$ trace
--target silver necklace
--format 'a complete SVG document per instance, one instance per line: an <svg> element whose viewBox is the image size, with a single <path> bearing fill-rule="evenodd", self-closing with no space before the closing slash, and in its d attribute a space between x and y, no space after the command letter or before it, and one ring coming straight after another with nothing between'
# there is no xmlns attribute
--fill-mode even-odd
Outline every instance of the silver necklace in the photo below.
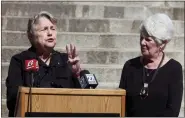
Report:
<svg viewBox="0 0 185 118"><path fill-rule="evenodd" d="M155 79L156 75L158 72L159 68L161 65L164 59L164 55L165 57L164 52L161 60L155 72L152 77L152 78L150 82L146 82L145 78L146 80L145 75L145 68L143 65L143 86L140 91L140 93L141 99L145 99L148 95L149 91L149 87L148 87L151 82Z"/></svg>

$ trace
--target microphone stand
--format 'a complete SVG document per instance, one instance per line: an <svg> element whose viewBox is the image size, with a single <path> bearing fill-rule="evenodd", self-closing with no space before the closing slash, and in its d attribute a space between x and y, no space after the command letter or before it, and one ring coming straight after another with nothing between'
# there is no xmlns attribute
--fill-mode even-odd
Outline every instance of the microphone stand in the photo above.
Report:
<svg viewBox="0 0 185 118"><path fill-rule="evenodd" d="M28 116L30 116L32 111L32 89L34 81L34 74L31 70L30 75L31 73L30 84L29 89L28 102L27 111L29 111L28 114Z"/></svg>

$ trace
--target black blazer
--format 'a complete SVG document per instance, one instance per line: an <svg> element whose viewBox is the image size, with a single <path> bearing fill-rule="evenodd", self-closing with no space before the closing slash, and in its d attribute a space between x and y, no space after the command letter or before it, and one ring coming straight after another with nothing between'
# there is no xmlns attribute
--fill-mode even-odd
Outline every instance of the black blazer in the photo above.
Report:
<svg viewBox="0 0 185 118"><path fill-rule="evenodd" d="M50 62L50 65L48 66L37 57L35 48L32 47L27 50L13 56L11 59L9 67L8 76L6 80L7 94L7 107L9 111L9 117L14 116L14 112L16 101L17 94L19 85L20 86L26 86L26 87L30 86L30 74L26 71L25 70L25 60L36 59L38 60L39 64L39 72L35 73L34 74L34 87L40 87L47 88L45 87L60 88L80 88L80 85L75 77L72 72L71 66L68 62L67 64L68 59L68 55L65 53L61 53L54 50L53 50Z"/></svg>

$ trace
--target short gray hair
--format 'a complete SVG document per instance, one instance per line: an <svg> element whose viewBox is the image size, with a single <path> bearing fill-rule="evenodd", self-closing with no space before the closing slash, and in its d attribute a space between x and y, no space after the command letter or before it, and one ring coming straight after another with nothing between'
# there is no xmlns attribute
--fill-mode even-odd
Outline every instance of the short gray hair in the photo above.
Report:
<svg viewBox="0 0 185 118"><path fill-rule="evenodd" d="M155 41L159 44L161 44L165 41L170 41L172 38L174 34L174 29L172 21L166 14L160 13L156 13L158 14L155 14L149 17L145 20L143 22L140 27L140 32L143 33L141 32L146 32L149 36L153 37Z"/></svg>
<svg viewBox="0 0 185 118"><path fill-rule="evenodd" d="M57 21L53 16L53 15L46 11L42 11L36 15L32 18L31 18L28 20L27 33L28 38L31 44L33 45L33 42L34 38L33 40L34 32L35 28L34 30L36 24L38 24L39 19L42 17L44 17L48 19L54 24L56 25Z"/></svg>

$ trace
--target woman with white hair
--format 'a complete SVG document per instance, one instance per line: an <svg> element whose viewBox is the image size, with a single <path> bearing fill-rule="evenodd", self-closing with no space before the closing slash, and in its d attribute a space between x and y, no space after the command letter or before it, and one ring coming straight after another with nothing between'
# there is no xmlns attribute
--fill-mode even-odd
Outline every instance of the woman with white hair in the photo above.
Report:
<svg viewBox="0 0 185 118"><path fill-rule="evenodd" d="M119 88L122 88L126 90L126 116L129 117L133 116L134 117L159 117L157 116L166 117L164 116L178 117L181 105L183 89L183 78L182 67L180 63L173 59L171 59L165 55L164 51L163 51L165 47L172 38L174 30L173 25L171 19L167 15L160 13L148 17L141 25L140 30L140 44L142 56L131 59L126 62L123 68L120 83Z"/></svg>
<svg viewBox="0 0 185 118"><path fill-rule="evenodd" d="M81 70L80 67L79 58L77 54L75 46L71 45L66 46L67 53L61 53L53 49L56 44L57 30L57 21L49 12L42 11L33 17L29 19L27 32L28 38L32 46L27 50L13 56L12 56L9 67L8 76L6 80L7 92L7 107L9 111L9 116L12 117L14 116L15 106L17 97L18 87L21 86L30 87L28 86L47 88L80 88L80 84L78 82L79 74ZM26 69L28 64L25 64L26 60L31 62L33 59L38 60L38 64L39 70L33 74L34 78L33 83L30 83L30 73Z"/></svg>

